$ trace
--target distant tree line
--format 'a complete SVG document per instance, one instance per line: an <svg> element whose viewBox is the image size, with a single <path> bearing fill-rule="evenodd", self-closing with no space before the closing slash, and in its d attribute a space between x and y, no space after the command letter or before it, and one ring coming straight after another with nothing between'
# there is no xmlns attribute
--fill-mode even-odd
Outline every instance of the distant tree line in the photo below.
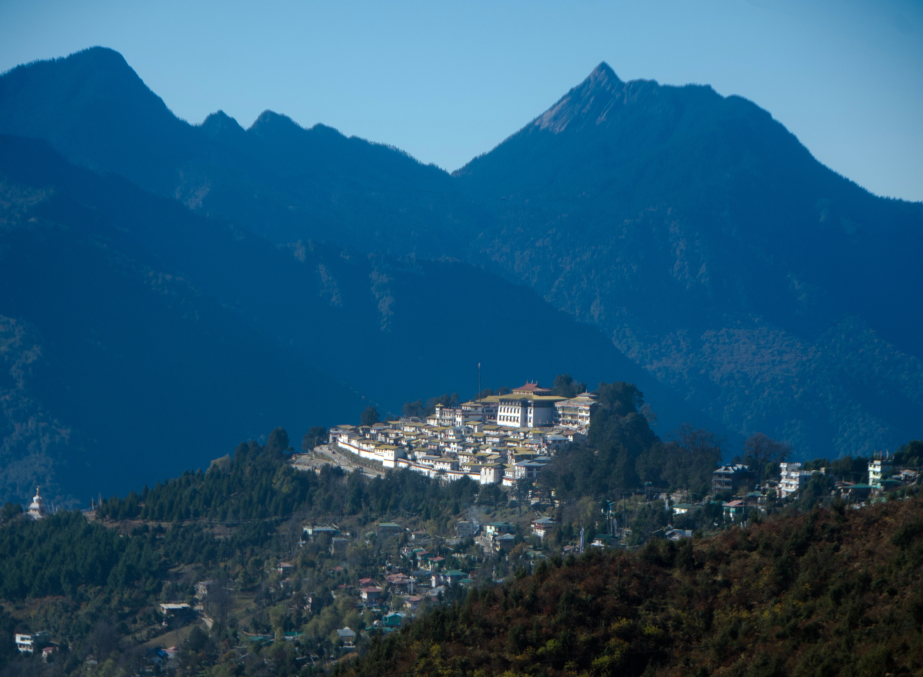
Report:
<svg viewBox="0 0 923 677"><path fill-rule="evenodd" d="M555 490L560 498L574 499L586 496L607 496L648 486L664 489L684 489L701 496L710 492L712 473L722 461L725 440L714 433L686 423L662 440L651 429L642 394L634 385L624 382L600 383L596 393L598 407L593 413L586 443L572 444L556 455L539 476L539 483ZM734 459L751 467L760 479L790 457L791 447L757 432L745 442L742 458ZM555 378L555 392L565 396L572 396L585 389L585 384L575 384L567 374Z"/></svg>
<svg viewBox="0 0 923 677"><path fill-rule="evenodd" d="M125 498L115 497L102 501L97 510L98 517L118 520L135 519L163 522L173 522L199 519L230 522L287 517L293 515L366 515L370 520L403 513L424 514L430 519L445 514L456 514L472 503L478 492L477 484L468 480L447 485L406 469L390 471L382 478L367 480L357 473L350 474L339 468L325 467L318 473L295 470L286 461L284 451L287 447L288 437L284 430L276 429L264 447L253 441L240 444L232 456L215 461L207 472L186 472L180 477L137 492L131 491Z"/></svg>

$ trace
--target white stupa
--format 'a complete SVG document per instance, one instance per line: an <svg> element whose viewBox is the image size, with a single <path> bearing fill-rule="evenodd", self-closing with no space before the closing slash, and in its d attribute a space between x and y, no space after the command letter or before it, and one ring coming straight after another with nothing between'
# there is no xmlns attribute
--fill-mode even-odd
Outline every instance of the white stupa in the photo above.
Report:
<svg viewBox="0 0 923 677"><path fill-rule="evenodd" d="M28 515L36 520L41 519L46 515L46 511L43 499L40 495L39 486L36 489L36 494L33 498L33 500L28 509Z"/></svg>

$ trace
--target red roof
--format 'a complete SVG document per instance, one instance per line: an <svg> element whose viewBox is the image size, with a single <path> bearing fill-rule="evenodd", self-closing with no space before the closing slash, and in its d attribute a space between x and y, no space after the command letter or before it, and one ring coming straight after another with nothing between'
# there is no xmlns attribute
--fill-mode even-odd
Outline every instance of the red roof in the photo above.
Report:
<svg viewBox="0 0 923 677"><path fill-rule="evenodd" d="M553 391L549 389L539 386L537 382L527 382L526 384L517 388L513 389L513 393L547 394Z"/></svg>

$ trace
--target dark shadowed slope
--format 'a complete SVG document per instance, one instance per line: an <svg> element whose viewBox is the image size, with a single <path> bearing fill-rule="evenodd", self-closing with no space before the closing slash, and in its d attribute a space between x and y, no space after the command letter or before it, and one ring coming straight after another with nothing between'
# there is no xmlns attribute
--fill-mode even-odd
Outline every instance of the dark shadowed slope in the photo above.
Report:
<svg viewBox="0 0 923 677"><path fill-rule="evenodd" d="M403 402L448 392L471 396L477 389L477 362L483 365L484 387L513 386L529 378L550 382L557 373L568 372L587 382L621 380L636 381L659 416L661 433L688 419L702 426L718 427L624 357L598 330L552 308L532 291L468 264L360 255L340 245L301 243L281 248L227 223L198 216L176 202L146 193L123 179L72 166L40 142L0 136L0 177L8 188L6 240L0 313L16 325L34 328L41 351L42 379L28 380L19 391L50 417L46 429L69 426L83 434L82 448L94 459L103 458L121 487L166 475L173 450L186 455L185 466L199 453L203 462L224 446L284 424L296 441L309 425L355 422L366 404L376 403L383 413L399 411ZM37 432L9 451L5 463L19 462ZM366 394L365 403L338 383ZM73 452L74 443L62 447L59 457Z"/></svg>
<svg viewBox="0 0 923 677"><path fill-rule="evenodd" d="M446 228L457 221L473 221L477 212L457 196L447 200L446 194L454 191L451 176L432 166L425 166L395 148L347 137L322 124L306 130L284 116L266 110L247 131L219 110L197 127L175 117L116 51L95 47L61 59L20 66L0 77L0 132L44 139L76 164L119 173L147 190L177 198L196 211L232 218L278 243L304 239L334 239L364 248L440 253L448 242Z"/></svg>
<svg viewBox="0 0 923 677"><path fill-rule="evenodd" d="M923 306L917 298L923 271L916 261L923 249L923 205L877 198L826 168L766 112L740 97L722 97L706 86L666 87L650 81L621 82L605 63L545 113L489 153L474 160L455 175L467 193L493 207L496 216L481 233L476 254L530 284L555 305L601 325L630 357L732 427L747 433L760 429L793 441L798 449L834 455L892 447L919 429L923 408L923 390L915 385L923 371Z"/></svg>
<svg viewBox="0 0 923 677"><path fill-rule="evenodd" d="M733 529L708 538L685 539L677 543L656 539L637 552L591 550L579 558L541 560L532 573L497 586L473 588L458 602L435 609L403 630L376 640L364 656L347 664L341 674L350 677L451 674L564 676L573 674L666 677L694 675L852 677L917 673L923 663L921 568L923 561L923 504L918 497L856 510L814 510L806 514L781 517L744 529ZM523 574L529 569L527 556L514 549L511 559L519 555Z"/></svg>
<svg viewBox="0 0 923 677"><path fill-rule="evenodd" d="M219 112L197 127L175 119L116 53L98 47L61 60L24 66L0 77L0 130L45 138L76 162L120 173L145 188L177 199L199 213L229 218L279 244L324 239L359 250L460 258L530 286L559 309L600 327L637 365L738 433L761 431L792 441L798 454L834 456L890 448L923 431L923 306L916 297L923 271L916 261L923 248L923 205L877 198L824 167L768 113L740 97L723 97L704 86L668 87L649 81L621 82L605 63L534 122L451 177L388 147L348 138L325 126L304 130L283 116L267 112L247 131ZM295 246L331 293L330 261L315 259L310 246ZM461 293L439 305L465 325L469 311ZM216 264L208 254L183 262L185 276ZM392 311L386 293L373 303Z"/></svg>
<svg viewBox="0 0 923 677"><path fill-rule="evenodd" d="M0 501L28 498L37 482L46 487L45 495L59 500L77 497L81 503L96 495L156 481L191 467L202 467L242 439L258 436L281 424L295 430L342 417L361 407L360 397L309 366L259 328L199 293L188 281L166 273L98 211L77 202L47 182L40 186L10 175L9 159L18 157L39 163L51 154L38 144L4 137L0 141L0 331L2 431Z"/></svg>

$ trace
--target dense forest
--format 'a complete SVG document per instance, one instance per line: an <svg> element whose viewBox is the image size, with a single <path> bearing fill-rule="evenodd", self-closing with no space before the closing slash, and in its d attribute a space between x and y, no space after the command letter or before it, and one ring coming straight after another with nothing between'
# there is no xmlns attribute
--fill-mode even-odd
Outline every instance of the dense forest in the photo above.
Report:
<svg viewBox="0 0 923 677"><path fill-rule="evenodd" d="M647 483L659 488L687 489L700 497L709 492L712 473L722 459L724 441L715 434L686 425L670 433L666 441L660 439L651 428L642 393L633 384L622 382L600 383L596 392L599 407L593 414L588 436L585 444L573 444L559 453L539 477L539 483L556 491L557 495L565 499L575 499L586 496L604 497L632 491ZM555 381L562 388L570 386L567 374Z"/></svg>
<svg viewBox="0 0 923 677"><path fill-rule="evenodd" d="M472 590L464 601L432 612L426 623L415 624L396 637L375 643L367 656L339 670L340 676L373 677L396 674L565 675L751 675L756 676L917 674L923 667L923 498L894 500L862 510L848 510L843 504L773 519L746 529L733 529L713 537L679 542L653 541L635 554L591 552L579 558L552 558L539 564L535 573L498 588Z"/></svg>
<svg viewBox="0 0 923 677"><path fill-rule="evenodd" d="M479 492L479 487L468 479L445 486L438 481L408 470L389 472L383 477L366 481L358 473L349 474L338 468L326 467L319 473L297 471L286 462L288 436L284 430L277 428L271 432L264 447L253 441L239 444L233 455L215 460L207 472L188 472L176 479L157 484L154 488L130 493L124 499L117 497L102 501L96 512L100 517L112 519L136 519L169 522L201 520L233 522L298 516L306 519L315 516L362 516L366 521L403 514L419 515L426 520L446 519L458 513L475 499Z"/></svg>
<svg viewBox="0 0 923 677"><path fill-rule="evenodd" d="M563 449L538 477L537 486L524 481L510 494L466 479L447 484L404 469L372 478L327 465L318 472L297 471L289 462L292 450L286 430L275 428L263 444L247 441L211 466L98 504L93 522L76 512L60 512L34 522L14 503L0 509L0 631L49 630L59 644L60 660L40 670L48 674L76 674L87 659L103 661L91 674L139 674L150 642L175 641L181 648L177 674L258 675L266 664L281 676L323 673L312 657L345 674L439 673L530 674L878 674L923 668L923 603L918 570L923 561L923 502L913 485L861 510L850 509L831 494L835 477L864 482L868 458L816 459L804 467L827 470L813 477L797 501L768 500L765 515L752 508L745 517L748 528L722 514L721 500L705 500L694 514L676 515L649 490L686 489L694 499L708 492L708 479L723 453L723 439L687 425L661 439L655 434L641 392L630 383L600 383L588 440ZM451 585L411 628L383 641L370 628L378 616L356 605L355 581L389 571L403 556L413 528L438 536L430 547L444 557L446 568L465 570L481 582L469 590ZM224 592L206 598L206 610L217 623L209 630L189 625L181 638L162 625L157 603L196 599L193 582L209 578L222 582ZM470 510L482 520L521 518L509 555L482 553L472 539L442 540ZM530 533L520 503L529 489L554 489L558 499L551 511L559 527L542 541ZM603 513L609 511L631 528L623 549L563 557L559 554L584 531L587 543L608 529ZM742 460L772 476L787 446L756 434L741 448ZM346 553L334 554L329 537L303 541L302 525L336 521L350 540ZM366 629L359 649L365 657L351 666L341 662L336 628ZM18 657L10 643L0 642L0 676L29 674L38 664ZM911 441L896 452L895 463L918 468L923 460L923 442ZM394 537L376 535L376 521L397 520L409 529ZM669 526L697 531L695 538L674 543L663 538ZM299 643L262 643L253 637L298 634ZM287 558L294 569L288 580L276 567ZM555 386L582 390L564 375ZM324 438L317 428L305 444Z"/></svg>

